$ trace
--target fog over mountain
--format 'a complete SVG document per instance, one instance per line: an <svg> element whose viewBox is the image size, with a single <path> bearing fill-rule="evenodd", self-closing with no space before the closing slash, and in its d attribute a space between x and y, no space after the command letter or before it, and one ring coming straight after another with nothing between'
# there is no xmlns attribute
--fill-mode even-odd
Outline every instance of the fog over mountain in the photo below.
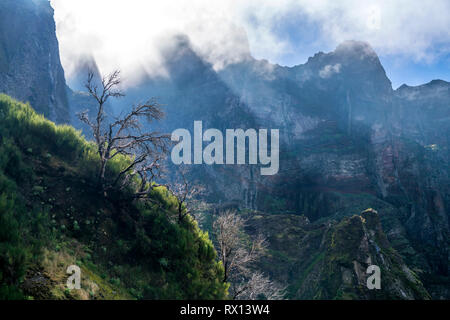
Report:
<svg viewBox="0 0 450 320"><path fill-rule="evenodd" d="M52 0L61 48L62 60L66 74L70 80L77 59L90 55L95 58L102 73L107 73L116 68L122 69L127 80L133 82L142 76L143 71L156 75L167 75L164 68L164 57L161 53L161 48L169 44L171 36L182 33L190 38L192 46L200 56L213 65L215 70L246 58L249 51L255 59L265 59L274 64L289 66L301 64L318 51L331 51L346 40L363 40L371 44L382 59L389 64L388 72L394 79L395 89L402 84L420 84L436 78L449 78L449 62L450 20L448 16L450 5L447 0L436 0L429 4L419 1L365 1L347 0L338 2L330 0L313 1L305 0L284 0L280 1L260 0L233 0L219 1L197 0L169 0L162 2L131 0L126 4L121 0L112 0L105 6L103 0Z"/></svg>
<svg viewBox="0 0 450 320"><path fill-rule="evenodd" d="M0 3L0 23L17 25L16 34L0 33L0 91L31 104L34 109L53 120L71 124L90 139L91 133L77 118L77 113L86 109L94 116L97 103L85 92L84 83L89 69L99 76L114 66L124 69L126 97L108 101L108 114L118 114L152 97L163 106L166 118L146 128L168 133L183 127L192 132L194 121L202 121L204 129L280 129L280 172L272 176L261 176L258 165L203 165L187 166L189 186L201 184L206 190L200 199L205 207L197 212L201 228L210 231L218 212L232 208L248 220L245 231L250 237L262 232L268 239L269 251L257 264L258 269L287 287L286 298L295 299L449 299L450 126L450 83L442 79L415 86L402 85L395 91L377 51L406 54L414 36L408 33L401 44L393 43L400 38L398 26L392 25L393 17L381 36L367 37L365 32L348 34L325 23L330 41L303 63L284 66L261 58L263 49L255 50L255 44L267 30L235 28L228 24L216 43L202 46L209 39L195 26L183 33L176 29L161 38L149 29L149 39L145 38L149 12L140 12L136 23L144 39L139 45L123 42L124 48L115 53L113 43L123 41L123 37L140 38L120 25L89 35L90 30L98 25L78 21L81 15L71 16L69 6L57 13L58 31L63 63L69 78L67 87L60 60L52 8L45 0L6 0ZM150 286L127 292L131 297L165 298L171 292L157 291L168 283L177 291L178 272L170 280L162 279L172 260L180 258L181 245L166 258L163 251L171 240L149 239L148 235L166 236L155 232L158 220L135 223L133 219L146 219L155 213L136 213L131 205L122 211L117 203L100 200L92 214L108 235L88 229L103 242L93 250L100 261L108 261L109 250L118 255L138 253L141 264L161 276ZM55 161L50 151L35 156L31 147L26 147L23 157L41 170L44 163L49 166L51 189L67 179L85 200L85 182L77 181L78 168L66 159ZM420 40L410 50L415 58L422 59L435 43L436 33L428 28L414 35ZM386 283L379 291L365 291L366 269L372 263L381 266ZM299 6L311 17L324 22L334 10L322 2L305 8L299 0ZM349 0L344 6L342 21L333 22L345 27L348 16L365 10ZM167 183L178 177L178 168L168 158L166 162ZM25 194L40 195L40 179L28 185L17 178L24 186ZM448 3L437 1L426 13L447 9ZM277 13L297 7L287 0L283 9L275 10L272 18L276 21ZM92 21L99 2L92 2L92 12L87 12L85 19ZM215 258L211 244L205 265L212 266ZM374 44L364 41L343 39L357 35L374 40ZM447 22L437 19L429 22L441 31ZM113 237L116 226L127 241L120 242ZM279 39L269 32L271 39L263 42L265 49ZM183 298L196 291L187 285L180 294ZM168 219L161 228L177 235ZM85 221L83 208L77 208L77 220ZM128 23L133 9L127 8L123 13ZM269 5L264 12L256 11L255 18L268 15ZM50 2L57 8L64 7L63 0ZM150 40L162 39L156 47L148 46ZM78 50L73 49L74 39L81 39ZM282 45L268 54L275 57L277 50L287 49ZM122 264L130 256L115 256ZM71 187L60 188L61 193L70 193ZM79 30L70 38L70 30L79 26ZM232 41L223 37L232 29ZM386 40L388 30L393 32L391 42ZM121 274L121 268L115 268L110 275ZM355 5L358 10L350 14L349 5ZM119 2L111 1L111 8L120 7ZM64 210L61 223L69 221ZM73 207L85 202L71 200ZM382 1L384 8L397 7ZM171 17L179 17L180 6ZM419 13L413 6L405 11ZM192 9L198 11L199 4L194 2ZM225 11L225 20L234 16ZM89 217L86 229L93 227ZM446 29L442 41L448 41ZM10 137L8 141L19 141L17 137ZM224 49L216 51L222 41ZM249 2L248 7L253 8L257 4Z"/></svg>

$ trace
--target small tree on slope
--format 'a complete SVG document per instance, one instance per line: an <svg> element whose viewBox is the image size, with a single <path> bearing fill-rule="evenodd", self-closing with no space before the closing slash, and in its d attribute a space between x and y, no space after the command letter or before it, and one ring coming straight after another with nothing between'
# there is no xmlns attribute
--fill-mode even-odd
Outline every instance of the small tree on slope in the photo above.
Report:
<svg viewBox="0 0 450 320"><path fill-rule="evenodd" d="M100 165L98 173L98 184L103 193L112 188L123 188L131 183L136 176L141 178L134 197L145 197L148 193L152 181L160 175L161 161L165 156L168 150L169 136L155 132L149 132L145 130L152 121L160 120L164 115L157 103L152 101L132 107L130 111L117 118L109 119L105 110L106 104L109 98L119 98L125 96L118 88L121 82L119 71L115 71L109 75L103 77L99 84L95 81L93 72L89 72L86 87L89 93L97 102L96 119L90 119L87 110L79 114L79 119L91 128L94 140L100 160ZM106 172L108 162L119 156L126 156L131 159L127 165L118 172L115 177L107 179Z"/></svg>

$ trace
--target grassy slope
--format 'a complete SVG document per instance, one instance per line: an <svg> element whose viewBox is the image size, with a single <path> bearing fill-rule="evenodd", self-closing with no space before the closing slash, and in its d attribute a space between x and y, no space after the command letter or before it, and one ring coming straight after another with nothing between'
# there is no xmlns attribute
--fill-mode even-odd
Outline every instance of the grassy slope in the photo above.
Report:
<svg viewBox="0 0 450 320"><path fill-rule="evenodd" d="M156 299L160 298L173 299L216 299L226 297L226 285L220 282L223 271L222 266L216 262L216 254L207 234L202 232L194 221L189 218L181 225L172 222L177 202L164 188L156 188L152 194L153 200L158 200L159 205L131 201L128 192L118 192L105 197L96 190L94 179L98 163L95 148L70 126L57 126L35 113L30 106L18 102L4 95L0 95L0 298L71 299L126 299L133 298ZM78 264L82 270L82 290L67 290L65 284L67 277L65 270L71 264ZM118 159L107 168L110 175L126 165L128 159Z"/></svg>

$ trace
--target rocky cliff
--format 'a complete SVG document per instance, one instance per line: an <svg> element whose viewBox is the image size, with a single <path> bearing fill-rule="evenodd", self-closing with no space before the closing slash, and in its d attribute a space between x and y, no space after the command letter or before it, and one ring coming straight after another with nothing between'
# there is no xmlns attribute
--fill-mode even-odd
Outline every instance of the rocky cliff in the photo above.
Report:
<svg viewBox="0 0 450 320"><path fill-rule="evenodd" d="M305 216L287 215L269 215L262 213L251 215L246 232L251 234L255 232L264 233L268 238L270 244L269 252L263 260L260 267L271 275L276 280L291 284L288 288L288 297L298 299L427 299L431 298L419 277L409 268L400 255L392 246L384 232L377 212L372 209L367 209L360 214L349 217L339 221L329 221L325 223L311 223ZM380 289L369 289L367 285L368 278L372 273L367 271L372 264L380 267Z"/></svg>
<svg viewBox="0 0 450 320"><path fill-rule="evenodd" d="M69 122L69 112L64 74L60 61L58 42L55 33L55 23L53 19L53 10L47 0L1 0L0 5L0 92L8 94L20 100L29 102L38 112L59 123Z"/></svg>
<svg viewBox="0 0 450 320"><path fill-rule="evenodd" d="M161 129L168 132L180 127L191 129L194 120L202 120L205 128L280 128L281 142L281 162L279 175L263 178L256 169L248 166L196 166L192 171L192 179L208 185L209 201L217 204L277 214L281 218L285 214L304 215L313 223L338 221L371 207L377 210L387 238L408 267L414 270L434 298L446 297L449 272L448 248L450 192L449 187L449 84L443 81L436 81L420 87L402 87L394 91L375 51L366 43L354 41L345 42L329 53L318 53L304 64L288 68L249 58L217 72L191 49L188 39L182 37L180 43L165 55L170 79L148 78L141 87L133 88L129 102L138 97L151 96L159 97L169 116ZM416 296L405 291L406 297Z"/></svg>

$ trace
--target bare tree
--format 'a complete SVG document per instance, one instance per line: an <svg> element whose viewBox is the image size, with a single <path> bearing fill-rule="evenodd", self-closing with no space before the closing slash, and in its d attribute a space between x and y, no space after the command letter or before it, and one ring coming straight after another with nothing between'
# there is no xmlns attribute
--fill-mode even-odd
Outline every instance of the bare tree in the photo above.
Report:
<svg viewBox="0 0 450 320"><path fill-rule="evenodd" d="M246 300L257 300L262 298L269 300L280 300L284 299L286 287L274 281L271 281L269 277L265 276L262 272L256 271L245 281L238 283L235 289L235 299Z"/></svg>
<svg viewBox="0 0 450 320"><path fill-rule="evenodd" d="M269 299L281 299L284 294L284 288L280 285L272 281L260 272L254 270L254 264L261 258L265 251L267 246L265 238L260 234L248 244L243 238L243 234L246 221L232 210L227 210L219 215L213 224L213 228L216 238L219 258L223 265L225 273L223 281L230 283L230 295L232 299L258 299L262 297Z"/></svg>
<svg viewBox="0 0 450 320"><path fill-rule="evenodd" d="M125 96L118 88L121 82L119 71L115 71L109 75L102 78L100 84L96 83L93 72L89 72L86 87L91 96L97 101L96 119L91 120L88 115L88 110L79 114L79 119L91 128L100 160L100 166L98 174L98 184L102 191L115 187L123 188L131 183L136 176L140 177L135 196L142 197L147 195L150 182L160 174L160 163L168 150L169 136L155 132L144 132L144 127L142 120L149 123L155 120L160 120L164 115L157 103L152 101L132 107L130 111L120 118L108 119L105 107L109 98L119 98ZM126 156L130 159L129 164L108 182L106 178L107 163L119 155Z"/></svg>
<svg viewBox="0 0 450 320"><path fill-rule="evenodd" d="M204 188L200 185L190 184L186 177L187 172L185 168L181 167L178 171L176 176L175 181L168 186L169 190L178 198L178 205L177 209L178 215L178 221L180 222L189 214L193 214L191 206L195 200L195 197L199 196L204 192Z"/></svg>

